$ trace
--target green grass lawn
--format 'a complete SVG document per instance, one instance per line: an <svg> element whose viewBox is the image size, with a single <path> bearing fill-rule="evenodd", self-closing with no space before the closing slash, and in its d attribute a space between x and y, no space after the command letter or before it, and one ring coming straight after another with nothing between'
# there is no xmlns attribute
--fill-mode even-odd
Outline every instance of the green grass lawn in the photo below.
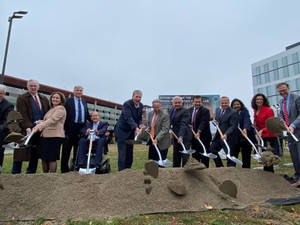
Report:
<svg viewBox="0 0 300 225"><path fill-rule="evenodd" d="M132 169L139 170L144 168L144 164L148 158L148 146L140 144L134 145L134 155ZM105 158L110 158L111 164L111 172L113 173L118 171L117 164L118 153L116 144L109 144L109 150L108 154L103 157ZM293 167L285 167L281 164L287 163L291 163L290 155L288 151L284 151L284 156L280 164L279 163L280 169L275 171L276 173L283 174L287 174L291 177L293 174ZM3 173L11 173L12 164L13 156L12 154L6 154L4 159L3 168ZM168 153L168 158L171 162L173 159L173 151L171 146ZM256 160L252 159L251 163L251 167L257 167L261 166ZM28 161L23 163L22 173L25 173L28 165ZM42 173L41 163L40 159L39 162L37 173ZM210 158L210 167L215 167L214 161ZM57 172L60 173L60 161L56 161L58 162L58 167ZM240 168L240 165L236 166Z"/></svg>
<svg viewBox="0 0 300 225"><path fill-rule="evenodd" d="M246 210L210 210L205 212L185 213L169 213L149 215L145 215L123 218L115 218L103 220L78 221L72 218L66 221L48 221L44 218L39 218L35 221L27 222L12 221L6 224L14 225L15 224L55 224L78 225L90 225L111 224L115 225L119 224L126 225L133 224L140 225L144 224L155 225L195 224L203 224L226 225L251 224L274 224L270 218L254 218L250 216ZM134 150L133 169L142 170L147 159L148 155L148 147L144 145L135 145ZM297 205L281 207L272 207L277 210L287 211L291 216L290 222L287 224L296 224L300 225L300 204ZM291 177L293 174L293 167L284 167L282 163L290 163L291 161L290 156L288 151L284 151L284 160L279 164L280 168L274 172L278 174L287 174ZM111 165L112 173L117 172L117 146L114 144L109 145L109 152L104 158L110 157L111 161ZM12 164L12 154L6 154L5 156L3 168L3 173L10 173ZM168 159L172 161L172 148L169 148ZM252 159L252 168L260 166L256 161ZM22 173L24 173L27 167L28 162L24 162ZM41 164L39 161L38 173L42 173ZM213 160L210 160L210 167L215 167ZM60 174L60 162L58 162L58 171Z"/></svg>

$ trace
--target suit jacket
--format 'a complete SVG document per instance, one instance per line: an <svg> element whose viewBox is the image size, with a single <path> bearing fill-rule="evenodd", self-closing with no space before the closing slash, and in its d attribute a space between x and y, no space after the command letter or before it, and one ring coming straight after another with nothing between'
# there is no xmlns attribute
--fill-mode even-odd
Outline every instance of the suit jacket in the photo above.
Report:
<svg viewBox="0 0 300 225"><path fill-rule="evenodd" d="M160 110L157 116L154 129L154 137L158 142L157 146L158 144L159 149L164 150L169 148L170 144L170 134L169 136L170 120L169 115L161 110ZM150 111L148 117L148 127L150 127L151 129L153 114L154 116L154 111Z"/></svg>
<svg viewBox="0 0 300 225"><path fill-rule="evenodd" d="M23 119L21 123L21 127L23 130L24 132L27 128L31 128L34 126L32 122L33 109L32 108L32 97L30 93L28 92L21 95L17 98L16 107L17 111L21 114ZM50 108L49 101L46 96L43 95L38 93L39 98L42 106L42 108L44 115L47 113Z"/></svg>
<svg viewBox="0 0 300 225"><path fill-rule="evenodd" d="M188 110L183 107L176 111L175 117L171 118L170 125L171 123L171 128L173 131L177 136L178 137L182 137L183 139L184 144L190 144L192 140L193 136L193 134L190 127L190 114ZM171 111L171 115L173 114L172 111L173 112L175 108L172 108Z"/></svg>
<svg viewBox="0 0 300 225"><path fill-rule="evenodd" d="M253 129L252 124L250 119L250 115L248 109L244 108L246 109L242 109L239 113L239 126L242 130L245 129L247 130L247 135L251 140L255 140L254 135L255 137L254 127ZM240 135L242 135L241 133Z"/></svg>
<svg viewBox="0 0 300 225"><path fill-rule="evenodd" d="M66 111L64 107L65 106L59 105L57 106L52 108L48 111L44 117L44 119L40 124L36 125L36 127L40 132L41 130L41 136L48 138L53 137L59 137L64 138L65 136L64 128L64 124L66 117Z"/></svg>
<svg viewBox="0 0 300 225"><path fill-rule="evenodd" d="M256 127L260 130L263 130L262 137L263 138L271 137L275 137L276 135L270 132L267 128L265 124L267 119L273 117L274 117L274 113L272 109L269 107L263 105L260 110L257 116L256 114L257 110L254 110L254 123Z"/></svg>
<svg viewBox="0 0 300 225"><path fill-rule="evenodd" d="M66 134L72 133L74 127L75 121L76 111L75 106L74 97L71 97L66 100L65 108L67 113L65 124L64 126ZM87 104L85 100L82 99L82 102L84 109L83 108L85 115L85 122L91 120L90 117L88 110Z"/></svg>
<svg viewBox="0 0 300 225"><path fill-rule="evenodd" d="M119 140L124 140L134 138L134 133L135 129L142 123L143 103L139 103L139 107L137 109L132 99L130 99L123 104L122 111L119 119L116 125L114 130L116 138Z"/></svg>
<svg viewBox="0 0 300 225"><path fill-rule="evenodd" d="M106 122L99 121L98 128L97 126L98 134L97 136L100 137L100 138L105 137L105 132L107 131L109 124ZM87 137L86 132L87 129L93 129L93 122L87 121L85 125L81 130L81 133L83 137Z"/></svg>
<svg viewBox="0 0 300 225"><path fill-rule="evenodd" d="M294 131L295 134L298 138L300 135L300 96L295 94L290 93L290 96L288 110L288 116L290 124L294 124L296 127L296 129ZM283 101L282 99L280 103L281 113L281 117L284 121L284 113L282 109L283 109Z"/></svg>
<svg viewBox="0 0 300 225"><path fill-rule="evenodd" d="M230 142L237 140L238 128L239 116L237 112L233 109L230 107L228 108L227 108L222 117L220 114L221 112L221 108L217 108L216 112L215 113L215 119L219 124L219 128L221 129L222 133L227 135L227 139L229 143ZM220 137L219 133L217 132L214 138L215 139Z"/></svg>
<svg viewBox="0 0 300 225"><path fill-rule="evenodd" d="M212 136L211 134L209 120L210 122L210 113L208 109L203 106L201 106L198 110L196 115L195 122L195 127L194 132L196 132L200 131L200 137L201 141L208 143L212 140ZM192 123L193 119L193 115L194 107L192 107L188 109L188 110L190 114L190 121L192 127L193 125Z"/></svg>
<svg viewBox="0 0 300 225"><path fill-rule="evenodd" d="M3 98L1 102L0 103L0 133L1 137L5 137L8 133L9 131L7 127L7 122L6 124L8 113L14 109L14 106L4 98Z"/></svg>

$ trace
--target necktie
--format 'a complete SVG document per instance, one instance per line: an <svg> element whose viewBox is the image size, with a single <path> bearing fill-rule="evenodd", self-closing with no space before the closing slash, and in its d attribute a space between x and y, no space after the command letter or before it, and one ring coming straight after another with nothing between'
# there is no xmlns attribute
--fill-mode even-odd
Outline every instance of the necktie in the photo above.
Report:
<svg viewBox="0 0 300 225"><path fill-rule="evenodd" d="M81 101L82 100L78 99L78 123L82 123L82 114Z"/></svg>
<svg viewBox="0 0 300 225"><path fill-rule="evenodd" d="M174 119L176 115L176 110L175 108L173 114L172 119Z"/></svg>
<svg viewBox="0 0 300 225"><path fill-rule="evenodd" d="M41 110L39 102L36 95L35 94L34 99L35 101L39 110Z"/></svg>
<svg viewBox="0 0 300 225"><path fill-rule="evenodd" d="M155 125L157 117L157 114L155 113L152 124L151 129L151 135L153 139L154 137L154 133Z"/></svg>
<svg viewBox="0 0 300 225"><path fill-rule="evenodd" d="M289 121L287 109L287 103L286 99L283 99L283 105L284 115L284 119L287 125L288 127L290 123Z"/></svg>
<svg viewBox="0 0 300 225"><path fill-rule="evenodd" d="M198 109L195 109L193 115L193 128L195 131L196 125L196 117Z"/></svg>
<svg viewBox="0 0 300 225"><path fill-rule="evenodd" d="M221 119L224 114L225 111L226 110L222 109L220 115L220 117Z"/></svg>

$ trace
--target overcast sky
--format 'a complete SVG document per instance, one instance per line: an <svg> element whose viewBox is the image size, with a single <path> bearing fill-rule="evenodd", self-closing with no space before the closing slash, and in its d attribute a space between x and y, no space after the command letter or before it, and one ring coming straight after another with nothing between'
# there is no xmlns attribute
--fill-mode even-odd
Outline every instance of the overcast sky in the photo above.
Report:
<svg viewBox="0 0 300 225"><path fill-rule="evenodd" d="M36 79L41 83L73 91L74 85L83 85L85 94L123 104L124 100L130 99L133 89L141 89L143 93L143 103L148 104L160 94L217 94L241 98L249 107L252 94L251 64L262 59L283 51L286 46L300 41L300 0L294 0L192 0L42 0L0 0L0 57L2 66L8 27L7 19L14 11L25 10L29 12L23 19L14 19L6 68L6 74L25 79Z"/></svg>

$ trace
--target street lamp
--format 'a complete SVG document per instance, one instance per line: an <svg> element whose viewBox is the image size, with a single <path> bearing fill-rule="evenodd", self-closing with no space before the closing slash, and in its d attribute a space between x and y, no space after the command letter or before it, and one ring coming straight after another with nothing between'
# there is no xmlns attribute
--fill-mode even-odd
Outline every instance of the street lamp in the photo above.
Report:
<svg viewBox="0 0 300 225"><path fill-rule="evenodd" d="M24 16L20 16L23 15L24 15L28 13L27 11L16 11L18 12L14 12L13 15L8 18L9 26L7 39L6 44L4 59L3 64L2 70L2 74L0 78L0 84L3 84L4 80L5 71L7 56L9 43L11 30L13 19L20 19ZM20 15L19 15L17 14L22 14Z"/></svg>

